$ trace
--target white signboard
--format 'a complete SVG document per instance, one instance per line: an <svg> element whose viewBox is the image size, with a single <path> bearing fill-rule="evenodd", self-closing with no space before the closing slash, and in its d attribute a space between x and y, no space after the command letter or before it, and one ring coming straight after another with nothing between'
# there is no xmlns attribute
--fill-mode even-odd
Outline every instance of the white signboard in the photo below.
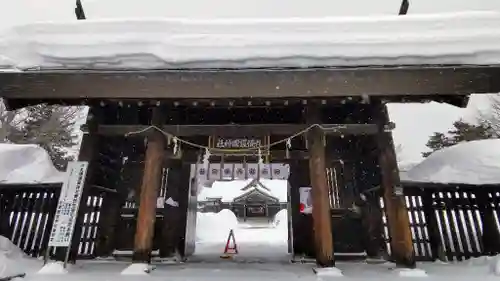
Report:
<svg viewBox="0 0 500 281"><path fill-rule="evenodd" d="M88 164L87 162L69 162L66 173L66 180L63 184L60 195L49 240L49 247L69 247L70 245L81 199L82 195L84 182L86 175Z"/></svg>
<svg viewBox="0 0 500 281"><path fill-rule="evenodd" d="M219 138L216 143L216 148L227 149L232 149L253 148L257 148L261 146L262 146L262 141L259 139L249 139L245 138L235 139L231 139Z"/></svg>
<svg viewBox="0 0 500 281"><path fill-rule="evenodd" d="M311 192L312 188L310 187L300 187L299 190L299 209L301 213L307 214L311 214L312 212L312 199Z"/></svg>

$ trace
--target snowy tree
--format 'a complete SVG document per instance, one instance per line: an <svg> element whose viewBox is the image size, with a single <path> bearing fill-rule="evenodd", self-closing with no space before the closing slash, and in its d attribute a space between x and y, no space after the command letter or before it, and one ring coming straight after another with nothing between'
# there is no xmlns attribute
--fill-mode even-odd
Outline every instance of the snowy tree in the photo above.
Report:
<svg viewBox="0 0 500 281"><path fill-rule="evenodd" d="M496 137L491 128L486 122L482 122L478 124L473 124L466 122L463 120L458 120L453 123L453 128L445 133L437 132L430 136L428 141L426 145L431 151L423 152L422 155L423 157L427 157L432 153L443 148L451 146L461 142L477 140L494 138Z"/></svg>
<svg viewBox="0 0 500 281"><path fill-rule="evenodd" d="M5 106L0 113L0 122L2 125L0 132L0 141L21 144L37 144L47 151L57 169L64 170L68 161L72 160L72 156L68 154L68 150L77 144L78 137L75 130L75 122L79 118L82 111L81 107L67 107L43 104L25 108L21 110L9 112L5 110Z"/></svg>
<svg viewBox="0 0 500 281"><path fill-rule="evenodd" d="M23 122L18 113L18 111L7 111L7 110L2 100L0 98L0 143L9 142L9 136L13 135L18 134L21 128Z"/></svg>
<svg viewBox="0 0 500 281"><path fill-rule="evenodd" d="M490 129L490 133L496 138L500 138L500 94L489 95L489 106L488 110L479 113L478 123Z"/></svg>

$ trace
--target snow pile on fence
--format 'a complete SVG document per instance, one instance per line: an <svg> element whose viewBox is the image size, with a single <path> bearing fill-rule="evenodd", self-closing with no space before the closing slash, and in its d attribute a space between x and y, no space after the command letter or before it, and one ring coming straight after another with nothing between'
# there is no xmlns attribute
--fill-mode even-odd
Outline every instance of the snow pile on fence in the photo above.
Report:
<svg viewBox="0 0 500 281"><path fill-rule="evenodd" d="M59 171L54 167L50 158L46 151L38 145L34 145L0 144L0 167L0 184L23 184L46 183L58 183L63 182L65 173Z"/></svg>
<svg viewBox="0 0 500 281"><path fill-rule="evenodd" d="M204 213L198 212L197 215L196 236L196 240L200 242L215 242L226 241L228 234L231 229L236 229L238 222L236 217L234 213L229 210L225 209L217 213Z"/></svg>
<svg viewBox="0 0 500 281"><path fill-rule="evenodd" d="M281 67L348 66L379 65L464 64L497 64L500 60L500 12L464 12L422 15L351 17L202 19L177 18L96 20L37 23L13 26L0 33L0 68L9 69L141 69Z"/></svg>
<svg viewBox="0 0 500 281"><path fill-rule="evenodd" d="M435 152L406 173L406 180L420 182L444 183L481 184L500 184L500 140L495 139L489 140L481 140L461 143Z"/></svg>

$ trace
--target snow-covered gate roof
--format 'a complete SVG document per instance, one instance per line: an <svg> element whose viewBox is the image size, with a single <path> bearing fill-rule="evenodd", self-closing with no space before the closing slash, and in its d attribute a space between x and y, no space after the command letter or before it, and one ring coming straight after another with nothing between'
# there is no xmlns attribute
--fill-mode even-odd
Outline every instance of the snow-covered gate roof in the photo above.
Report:
<svg viewBox="0 0 500 281"><path fill-rule="evenodd" d="M192 98L238 98L243 97L266 98L296 98L373 95L399 101L403 95L413 97L417 100L432 97L499 92L500 58L500 12L463 12L458 13L423 15L315 18L186 19L172 18L156 19L94 20L29 24L12 27L0 33L0 90L5 98L62 99L95 98Z"/></svg>

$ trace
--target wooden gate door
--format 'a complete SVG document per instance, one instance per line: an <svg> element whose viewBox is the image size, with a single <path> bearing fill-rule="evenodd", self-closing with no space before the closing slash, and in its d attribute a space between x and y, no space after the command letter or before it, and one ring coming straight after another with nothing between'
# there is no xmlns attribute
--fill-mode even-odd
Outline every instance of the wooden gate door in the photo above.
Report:
<svg viewBox="0 0 500 281"><path fill-rule="evenodd" d="M356 176L353 163L337 161L331 164L327 171L328 181L330 188L330 201L332 220L332 234L333 238L335 255L337 259L355 259L365 257L365 252L363 244L363 231L361 216L358 210L354 207L354 203L359 194L356 188ZM299 209L300 199L299 188L310 186L309 175L307 160L291 164L290 185L292 223L293 251L295 257L303 257L312 258L315 256L314 243L313 223L311 214L302 213Z"/></svg>

